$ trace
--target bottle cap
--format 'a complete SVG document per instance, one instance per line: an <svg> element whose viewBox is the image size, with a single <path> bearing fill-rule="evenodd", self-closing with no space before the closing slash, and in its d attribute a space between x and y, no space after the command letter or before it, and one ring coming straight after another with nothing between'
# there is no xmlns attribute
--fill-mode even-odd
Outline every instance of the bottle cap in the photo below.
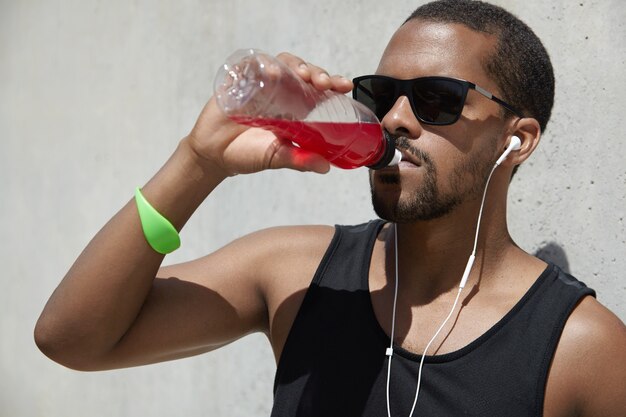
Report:
<svg viewBox="0 0 626 417"><path fill-rule="evenodd" d="M402 160L402 156L401 152L397 149L394 149L394 155L392 159L389 163L388 166L396 166Z"/></svg>

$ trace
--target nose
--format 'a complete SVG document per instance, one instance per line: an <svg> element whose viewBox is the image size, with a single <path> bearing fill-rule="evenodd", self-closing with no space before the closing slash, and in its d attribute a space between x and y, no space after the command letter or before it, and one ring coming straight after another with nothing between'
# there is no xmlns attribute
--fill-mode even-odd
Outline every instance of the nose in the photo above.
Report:
<svg viewBox="0 0 626 417"><path fill-rule="evenodd" d="M409 100L407 96L403 95L397 98L393 106L386 114L381 121L383 128L393 135L399 135L404 136L410 139L417 139L420 135L422 131L422 127L414 114Z"/></svg>

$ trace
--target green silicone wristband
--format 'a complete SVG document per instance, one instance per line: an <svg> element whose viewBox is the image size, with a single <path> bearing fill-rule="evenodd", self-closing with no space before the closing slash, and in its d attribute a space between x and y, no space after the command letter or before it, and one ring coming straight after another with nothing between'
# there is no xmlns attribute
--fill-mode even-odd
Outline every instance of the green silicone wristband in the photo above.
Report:
<svg viewBox="0 0 626 417"><path fill-rule="evenodd" d="M168 254L179 248L181 243L179 235L177 231L171 223L155 209L150 204L144 197L141 192L138 186L135 191L135 199L144 235L150 246L157 252L163 254Z"/></svg>

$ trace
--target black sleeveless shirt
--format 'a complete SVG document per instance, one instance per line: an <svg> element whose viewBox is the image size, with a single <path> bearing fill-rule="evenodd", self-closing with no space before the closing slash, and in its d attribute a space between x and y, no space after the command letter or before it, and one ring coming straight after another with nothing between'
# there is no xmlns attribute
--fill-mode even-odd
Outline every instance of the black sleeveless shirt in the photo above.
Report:
<svg viewBox="0 0 626 417"><path fill-rule="evenodd" d="M338 226L333 239L321 262L294 321L282 353L275 378L272 417L387 417L386 398L387 357L385 351L389 344L389 338L378 323L371 304L368 281L369 265L374 242L384 222L378 220L357 226ZM595 296L594 291L553 265L549 265L523 297L502 319L483 335L460 350L445 354L426 357L422 374L422 383L414 417L472 416L542 416L547 374L556 346L568 316L581 298L587 295ZM414 400L420 356L395 346L391 374L390 390L391 416L408 417Z"/></svg>

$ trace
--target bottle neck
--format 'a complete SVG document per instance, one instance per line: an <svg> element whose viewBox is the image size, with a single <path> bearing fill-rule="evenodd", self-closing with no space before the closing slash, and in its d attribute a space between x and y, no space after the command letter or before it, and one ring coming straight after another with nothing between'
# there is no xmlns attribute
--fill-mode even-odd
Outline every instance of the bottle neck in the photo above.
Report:
<svg viewBox="0 0 626 417"><path fill-rule="evenodd" d="M372 164L368 165L368 168L376 170L386 167L390 165L395 165L399 162L400 158L400 154L395 145L395 139L389 134L384 130L382 130L382 139L380 148L375 157Z"/></svg>

